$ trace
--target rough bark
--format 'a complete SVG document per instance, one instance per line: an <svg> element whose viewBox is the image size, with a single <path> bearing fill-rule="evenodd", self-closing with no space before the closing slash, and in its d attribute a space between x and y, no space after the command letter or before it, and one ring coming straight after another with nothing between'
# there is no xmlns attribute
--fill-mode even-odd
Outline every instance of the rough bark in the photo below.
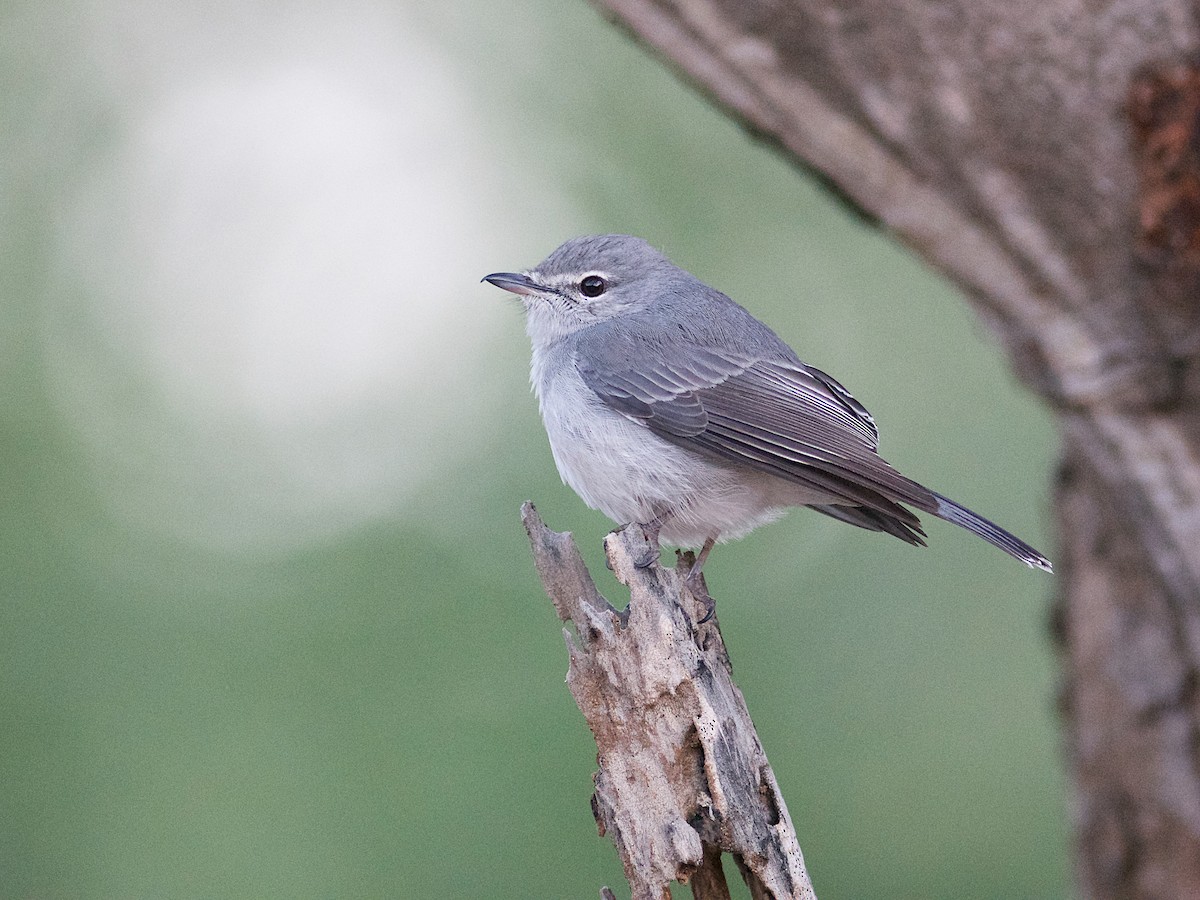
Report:
<svg viewBox="0 0 1200 900"><path fill-rule="evenodd" d="M1088 897L1200 897L1200 370L1200 30L1194 5L1178 0L1085 4L1072 0L1018 0L1010 3L898 0L592 0L728 111L795 161L819 173L854 206L889 229L961 286L1007 352L1014 372L1059 415L1064 447L1056 501L1061 591L1057 616L1064 669L1063 706L1074 797L1079 890Z"/></svg>
<svg viewBox="0 0 1200 900"><path fill-rule="evenodd" d="M715 617L699 625L694 616L697 604L681 583L691 558L685 555L680 573L656 564L641 568L633 563L645 552L644 538L637 526L609 535L605 546L609 563L619 581L630 588L631 600L624 612L615 609L598 593L569 534L549 531L530 503L521 509L538 572L560 618L574 628L564 630L570 662L566 681L596 740L599 754L592 808L601 834L610 836L619 851L634 900L668 900L671 880L689 883L697 900L727 900L729 894L720 862L721 852L733 854L754 898L815 898L792 823L742 696L731 677L731 667Z"/></svg>

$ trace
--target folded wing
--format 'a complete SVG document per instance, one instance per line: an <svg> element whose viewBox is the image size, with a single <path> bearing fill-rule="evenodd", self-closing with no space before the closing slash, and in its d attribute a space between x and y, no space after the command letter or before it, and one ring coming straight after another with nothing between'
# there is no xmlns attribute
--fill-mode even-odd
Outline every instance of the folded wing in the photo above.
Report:
<svg viewBox="0 0 1200 900"><path fill-rule="evenodd" d="M836 498L836 502L812 508L857 526L891 533L911 543L922 543L919 519L901 503L934 513L938 509L935 494L891 468L876 452L878 432L871 416L839 383L821 371L798 362L745 358L708 348L678 347L667 362L664 354L616 365L581 354L576 363L585 383L608 405L679 445L777 476Z"/></svg>

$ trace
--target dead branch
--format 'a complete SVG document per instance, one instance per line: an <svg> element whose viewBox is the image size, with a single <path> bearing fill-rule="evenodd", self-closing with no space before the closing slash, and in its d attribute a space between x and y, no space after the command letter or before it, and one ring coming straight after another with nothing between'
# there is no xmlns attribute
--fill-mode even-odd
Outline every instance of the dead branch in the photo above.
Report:
<svg viewBox="0 0 1200 900"><path fill-rule="evenodd" d="M567 683L597 742L599 763L592 806L601 834L609 835L618 849L634 900L667 900L671 880L691 884L694 897L709 900L730 897L720 863L721 853L733 854L754 898L815 898L791 819L740 692L731 677L731 666L715 616L705 624L696 623L697 603L683 587L681 574L656 564L640 569L634 563L646 546L637 526L609 534L605 544L607 559L618 580L631 590L628 608L618 612L598 592L569 533L550 532L529 502L521 511L539 574L560 618L574 628L563 629L569 656ZM692 560L689 553L680 562L683 574Z"/></svg>

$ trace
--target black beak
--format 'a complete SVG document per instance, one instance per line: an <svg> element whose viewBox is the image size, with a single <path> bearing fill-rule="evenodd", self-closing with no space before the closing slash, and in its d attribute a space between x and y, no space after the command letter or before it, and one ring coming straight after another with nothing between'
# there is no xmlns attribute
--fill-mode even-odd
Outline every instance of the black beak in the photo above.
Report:
<svg viewBox="0 0 1200 900"><path fill-rule="evenodd" d="M502 272L486 275L482 280L503 289L521 295L527 295L537 293L545 290L526 276L518 273L511 273Z"/></svg>

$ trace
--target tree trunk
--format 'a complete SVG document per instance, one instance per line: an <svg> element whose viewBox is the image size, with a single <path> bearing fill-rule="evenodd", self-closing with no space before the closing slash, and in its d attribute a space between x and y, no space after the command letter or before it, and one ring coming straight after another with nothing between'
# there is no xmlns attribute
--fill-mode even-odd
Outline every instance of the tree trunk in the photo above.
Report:
<svg viewBox="0 0 1200 900"><path fill-rule="evenodd" d="M1059 601L1057 620L1065 675L1063 705L1075 814L1078 882L1084 897L1200 897L1200 398L1200 32L1194 7L1178 0L1091 4L1053 0L915 2L911 0L593 0L597 5L671 63L726 110L795 161L815 171L857 208L889 229L961 286L1006 350L1015 374L1058 413L1065 446L1057 494Z"/></svg>

